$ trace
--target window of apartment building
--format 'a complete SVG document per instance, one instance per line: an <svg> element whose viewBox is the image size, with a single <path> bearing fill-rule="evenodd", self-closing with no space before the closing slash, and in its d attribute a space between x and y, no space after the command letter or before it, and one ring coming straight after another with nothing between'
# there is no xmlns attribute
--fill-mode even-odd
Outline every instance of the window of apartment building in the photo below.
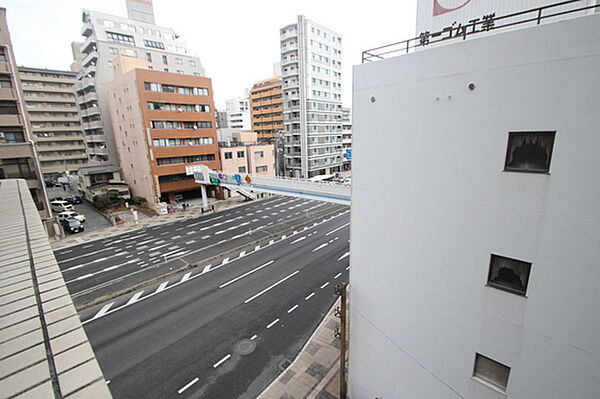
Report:
<svg viewBox="0 0 600 399"><path fill-rule="evenodd" d="M17 143L21 143L25 142L23 132L15 131L3 131L5 132L0 132L0 143L11 143L9 144Z"/></svg>
<svg viewBox="0 0 600 399"><path fill-rule="evenodd" d="M107 31L106 33L107 35L107 39L112 42L115 42L127 45L131 45L134 46L135 44L134 37L130 35L121 34Z"/></svg>
<svg viewBox="0 0 600 399"><path fill-rule="evenodd" d="M168 64L168 59L166 55L162 55L162 60L163 64L166 64L164 65Z"/></svg>
<svg viewBox="0 0 600 399"><path fill-rule="evenodd" d="M491 385L495 389L505 394L507 386L510 372L510 367L509 367L483 355L476 353L473 377L474 379L487 385Z"/></svg>
<svg viewBox="0 0 600 399"><path fill-rule="evenodd" d="M152 62L152 54L150 52L146 52L146 59L148 62Z"/></svg>
<svg viewBox="0 0 600 399"><path fill-rule="evenodd" d="M164 51L165 47L164 44L161 42L145 39L143 39L143 42L146 47L161 49L163 49Z"/></svg>
<svg viewBox="0 0 600 399"><path fill-rule="evenodd" d="M11 158L9 159L0 159L0 179L15 178L33 179L36 177L31 168L30 167L28 158Z"/></svg>
<svg viewBox="0 0 600 399"><path fill-rule="evenodd" d="M525 172L534 173L548 173L549 171L551 158L555 136L555 132L509 132L509 137L505 165L505 171Z"/></svg>
<svg viewBox="0 0 600 399"><path fill-rule="evenodd" d="M255 169L256 173L263 173L268 171L268 167L266 166L257 166Z"/></svg>
<svg viewBox="0 0 600 399"><path fill-rule="evenodd" d="M264 151L256 151L254 152L255 158L264 158Z"/></svg>
<svg viewBox="0 0 600 399"><path fill-rule="evenodd" d="M183 60L180 58L176 57L175 60L175 64L180 65L184 64L183 63Z"/></svg>
<svg viewBox="0 0 600 399"><path fill-rule="evenodd" d="M192 146L209 145L213 144L213 140L212 136L207 138L180 138L158 139L153 139L153 145L157 147L162 147L185 146Z"/></svg>
<svg viewBox="0 0 600 399"><path fill-rule="evenodd" d="M194 67L198 66L197 65L196 61L194 60L188 60L188 62L189 66Z"/></svg>
<svg viewBox="0 0 600 399"><path fill-rule="evenodd" d="M208 121L151 121L150 125L152 129L201 129L212 128L212 122Z"/></svg>
<svg viewBox="0 0 600 399"><path fill-rule="evenodd" d="M215 161L215 154L200 154L202 155L197 155L181 157L177 157L159 158L157 159L157 163L159 166L162 165L174 164L191 163L207 161Z"/></svg>
<svg viewBox="0 0 600 399"><path fill-rule="evenodd" d="M2 46L0 46L0 61L7 61L6 50L6 48Z"/></svg>
<svg viewBox="0 0 600 399"><path fill-rule="evenodd" d="M242 166L238 167L238 173L246 173L246 168L245 166Z"/></svg>
<svg viewBox="0 0 600 399"><path fill-rule="evenodd" d="M232 153L233 152L225 152L224 154L224 158L227 159L231 159L233 158Z"/></svg>
<svg viewBox="0 0 600 399"><path fill-rule="evenodd" d="M169 72L169 69L168 68L164 68L164 72Z"/></svg>
<svg viewBox="0 0 600 399"><path fill-rule="evenodd" d="M12 82L8 76L4 76L0 77L0 88L12 88Z"/></svg>
<svg viewBox="0 0 600 399"><path fill-rule="evenodd" d="M528 262L523 261L492 254L491 257L487 284L492 287L504 290L513 293L521 295L525 295L527 290L529 276L532 264Z"/></svg>
<svg viewBox="0 0 600 399"><path fill-rule="evenodd" d="M245 158L245 151L237 151L237 158Z"/></svg>
<svg viewBox="0 0 600 399"><path fill-rule="evenodd" d="M119 53L118 48L113 47L109 47L109 53L113 55L117 55Z"/></svg>
<svg viewBox="0 0 600 399"><path fill-rule="evenodd" d="M18 109L16 103L11 101L0 101L0 114L18 114Z"/></svg>
<svg viewBox="0 0 600 399"><path fill-rule="evenodd" d="M182 70L177 70L176 72L179 74L184 74L184 71Z"/></svg>

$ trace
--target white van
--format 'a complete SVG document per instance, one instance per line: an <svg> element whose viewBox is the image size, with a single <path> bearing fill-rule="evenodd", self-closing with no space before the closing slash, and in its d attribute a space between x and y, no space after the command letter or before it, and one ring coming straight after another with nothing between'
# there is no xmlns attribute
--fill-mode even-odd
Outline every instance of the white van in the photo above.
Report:
<svg viewBox="0 0 600 399"><path fill-rule="evenodd" d="M73 205L66 201L58 200L57 201L53 201L50 203L52 211L57 212L72 211L74 210Z"/></svg>

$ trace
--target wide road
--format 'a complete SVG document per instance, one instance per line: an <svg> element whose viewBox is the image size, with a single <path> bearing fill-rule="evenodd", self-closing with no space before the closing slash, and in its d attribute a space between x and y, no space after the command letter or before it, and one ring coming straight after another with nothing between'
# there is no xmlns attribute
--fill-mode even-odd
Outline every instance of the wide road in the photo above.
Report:
<svg viewBox="0 0 600 399"><path fill-rule="evenodd" d="M347 280L349 265L349 211L345 210L336 216L268 243L211 268L196 269L113 301L85 310L80 315L91 343L115 398L255 398L296 355L336 299L334 292L335 285Z"/></svg>
<svg viewBox="0 0 600 399"><path fill-rule="evenodd" d="M222 248L231 246L242 238L248 240L253 233L262 231L292 218L298 218L304 215L309 219L312 213L328 209L346 209L338 205L318 201L284 197L274 197L269 199L253 202L226 211L140 229L113 237L81 244L56 251L55 254L68 287L72 295L94 288L147 267L156 265L168 260L204 251L205 254L211 251L217 253Z"/></svg>

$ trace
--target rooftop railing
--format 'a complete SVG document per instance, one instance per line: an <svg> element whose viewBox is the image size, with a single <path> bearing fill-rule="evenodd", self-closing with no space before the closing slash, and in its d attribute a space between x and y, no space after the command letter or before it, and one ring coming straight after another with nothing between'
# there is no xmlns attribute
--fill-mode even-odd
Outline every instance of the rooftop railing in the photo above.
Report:
<svg viewBox="0 0 600 399"><path fill-rule="evenodd" d="M466 40L467 37L478 34L523 24L532 23L539 25L543 20L569 14L600 8L600 4L579 7L567 9L558 9L564 6L575 3L581 3L586 0L569 0L496 17L494 13L470 20L466 23L453 24L438 31L434 32L427 31L421 32L419 36L406 40L370 49L362 52L362 63L370 62L384 59L388 57L410 52L419 47L423 47L450 40Z"/></svg>

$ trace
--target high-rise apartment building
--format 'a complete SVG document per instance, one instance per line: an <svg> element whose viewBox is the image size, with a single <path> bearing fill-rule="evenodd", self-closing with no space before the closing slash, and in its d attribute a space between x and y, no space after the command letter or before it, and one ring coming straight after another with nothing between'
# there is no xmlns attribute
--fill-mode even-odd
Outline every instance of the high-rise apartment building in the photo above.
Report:
<svg viewBox="0 0 600 399"><path fill-rule="evenodd" d="M342 170L347 171L351 170L352 148L352 112L350 108L342 108L342 137L343 163Z"/></svg>
<svg viewBox="0 0 600 399"><path fill-rule="evenodd" d="M251 130L251 118L250 114L249 101L247 97L242 98L235 98L226 100L227 128L245 130Z"/></svg>
<svg viewBox="0 0 600 399"><path fill-rule="evenodd" d="M251 89L249 99L251 109L252 129L257 135L259 141L274 141L278 133L283 131L283 110L282 83L280 75L272 78L256 82Z"/></svg>
<svg viewBox="0 0 600 399"><path fill-rule="evenodd" d="M6 8L0 8L0 179L25 179L30 192L42 219L50 218L49 206L34 144L31 138L30 129L24 107L19 76L6 19Z"/></svg>
<svg viewBox="0 0 600 399"><path fill-rule="evenodd" d="M32 128L32 138L36 144L41 170L45 180L55 180L61 174L67 172L75 172L81 167L87 166L87 154L74 93L74 86L77 74L75 72L43 69L26 67L19 67L19 74L22 85L25 105Z"/></svg>
<svg viewBox="0 0 600 399"><path fill-rule="evenodd" d="M85 39L79 48L84 55L76 84L77 101L82 113L81 119L91 165L118 162L116 148L106 96L106 86L113 78L112 60L119 54L140 58L146 60L150 69L187 75L204 76L204 70L199 59L190 52L186 45L172 29L155 25L151 0L126 0L129 19L87 10L83 10L83 26L81 32Z"/></svg>
<svg viewBox="0 0 600 399"><path fill-rule="evenodd" d="M201 196L201 186L194 181L194 177L186 174L186 166L203 164L211 169L220 170L219 154L211 80L208 78L149 70L146 61L135 57L119 56L115 61L115 80L109 85L108 94L123 180L130 186L133 196L143 197L151 204L158 207L160 202L174 201L179 194L187 198Z"/></svg>
<svg viewBox="0 0 600 399"><path fill-rule="evenodd" d="M342 36L299 15L297 23L280 28L281 61L283 88L283 101L285 144L285 172L287 176L308 178L319 175L341 172L343 159L342 150L342 128L341 119L342 97Z"/></svg>
<svg viewBox="0 0 600 399"><path fill-rule="evenodd" d="M481 36L451 38L446 44L430 47L423 42L418 50L392 57L385 54L397 44L374 51L377 61L354 67L353 144L357 151L353 159L351 240L349 397L355 398L453 398L476 399L536 398L598 398L600 369L600 274L597 263L600 256L600 182L598 93L600 89L600 14L575 14L557 22L530 23L540 14L536 11L514 18L508 31L494 30Z"/></svg>

